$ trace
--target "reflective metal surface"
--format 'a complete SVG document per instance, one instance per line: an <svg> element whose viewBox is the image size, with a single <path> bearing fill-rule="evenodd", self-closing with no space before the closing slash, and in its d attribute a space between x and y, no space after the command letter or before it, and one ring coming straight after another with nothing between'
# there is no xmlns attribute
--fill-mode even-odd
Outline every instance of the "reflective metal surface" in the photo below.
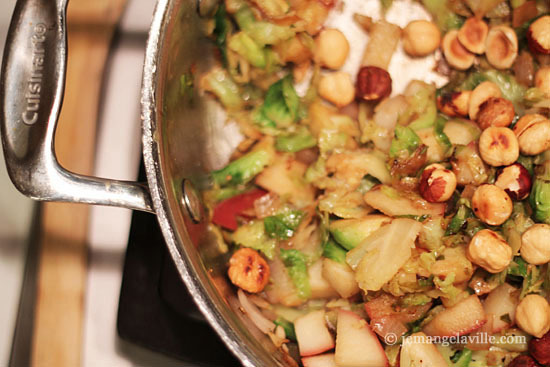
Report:
<svg viewBox="0 0 550 367"><path fill-rule="evenodd" d="M147 47L142 88L142 107L144 160L154 206L168 248L181 276L198 306L209 322L234 354L247 366L290 366L282 352L277 350L267 336L261 333L242 312L233 287L228 283L225 271L227 257L224 251L225 244L209 230L206 216L200 223L195 223L181 202L183 177L188 180L200 191L208 186L208 172L225 164L234 146L239 142L240 136L234 126L226 124L226 118L216 102L200 94L198 87L201 76L214 62L212 41L207 40L203 32L204 25L198 14L195 2L191 0L160 0L157 4ZM180 88L180 76L193 74L195 87L191 96L182 95Z"/></svg>
<svg viewBox="0 0 550 367"><path fill-rule="evenodd" d="M87 177L69 172L59 165L54 152L54 135L63 97L66 63L66 14L67 0L19 0L16 6L10 27L4 54L0 84L0 106L2 141L9 175L16 187L24 194L36 200L76 202L124 207L152 212L152 207L147 188L137 183Z"/></svg>

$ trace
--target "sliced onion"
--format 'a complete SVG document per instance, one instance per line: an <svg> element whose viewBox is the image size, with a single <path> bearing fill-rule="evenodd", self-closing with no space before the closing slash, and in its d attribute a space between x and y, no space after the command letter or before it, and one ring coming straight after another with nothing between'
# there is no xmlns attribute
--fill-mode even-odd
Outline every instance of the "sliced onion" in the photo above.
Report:
<svg viewBox="0 0 550 367"><path fill-rule="evenodd" d="M237 293L239 301L244 311L253 323L257 326L259 330L266 334L274 331L276 325L271 321L266 318L259 310L248 298L242 290L243 289L239 289Z"/></svg>

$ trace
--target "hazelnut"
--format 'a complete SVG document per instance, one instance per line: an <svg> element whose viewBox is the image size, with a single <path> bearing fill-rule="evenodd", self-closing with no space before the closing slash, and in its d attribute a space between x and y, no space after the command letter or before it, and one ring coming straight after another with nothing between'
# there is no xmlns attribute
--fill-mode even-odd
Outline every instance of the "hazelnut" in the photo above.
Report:
<svg viewBox="0 0 550 367"><path fill-rule="evenodd" d="M534 338L529 341L529 352L532 357L537 360L540 364L545 365L550 365L550 332L548 332L540 338Z"/></svg>
<svg viewBox="0 0 550 367"><path fill-rule="evenodd" d="M550 54L550 15L546 15L541 17L532 23L529 27L527 33L527 37L529 49L534 53Z"/></svg>
<svg viewBox="0 0 550 367"><path fill-rule="evenodd" d="M476 216L485 223L491 225L499 225L505 222L511 215L513 208L512 201L503 189L497 186L488 184L485 184L478 187L474 193L472 199L472 208Z"/></svg>
<svg viewBox="0 0 550 367"><path fill-rule="evenodd" d="M469 107L468 114L471 120L477 120L477 115L479 111L480 106L490 98L493 97L501 97L502 94L500 89L494 82L486 81L481 83L472 91L469 103Z"/></svg>
<svg viewBox="0 0 550 367"><path fill-rule="evenodd" d="M482 132L479 141L479 149L482 159L488 164L495 167L509 165L515 162L519 156L519 145L515 134L511 129L504 127L489 127Z"/></svg>
<svg viewBox="0 0 550 367"><path fill-rule="evenodd" d="M419 185L419 190L423 198L429 202L435 203L447 201L452 195L456 188L457 182L456 177L453 172L447 169L443 166L439 164L431 164L425 168L422 174Z"/></svg>
<svg viewBox="0 0 550 367"><path fill-rule="evenodd" d="M480 105L477 117L477 122L482 129L485 129L491 126L502 127L507 127L512 123L515 117L515 111L512 102L501 97L491 97Z"/></svg>
<svg viewBox="0 0 550 367"><path fill-rule="evenodd" d="M546 300L546 299L539 295L535 294L529 294L520 302L516 309L515 320L519 327L526 332L538 338L540 338L550 330L550 306Z"/></svg>
<svg viewBox="0 0 550 367"><path fill-rule="evenodd" d="M440 111L447 115L451 117L457 117L455 116L466 117L468 114L468 110L470 98L472 91L459 91L442 95L437 98L437 106Z"/></svg>
<svg viewBox="0 0 550 367"><path fill-rule="evenodd" d="M512 200L519 201L528 197L531 189L532 181L529 173L525 167L519 163L515 163L502 169L497 172L497 178L495 182L495 185L501 188L509 195Z"/></svg>
<svg viewBox="0 0 550 367"><path fill-rule="evenodd" d="M493 231L488 229L484 229L479 231L474 235L469 244L467 250L467 259L491 273L499 273L507 268L512 259L512 249L509 245L500 235Z"/></svg>
<svg viewBox="0 0 550 367"><path fill-rule="evenodd" d="M349 73L338 71L323 75L320 79L318 89L319 95L323 98L339 107L343 107L353 102L355 95L355 89Z"/></svg>
<svg viewBox="0 0 550 367"><path fill-rule="evenodd" d="M230 258L229 263L228 276L233 284L246 291L252 293L257 293L262 291L269 281L270 269L265 259L256 251L250 248L243 247L235 252Z"/></svg>
<svg viewBox="0 0 550 367"><path fill-rule="evenodd" d="M527 355L519 355L511 361L508 367L539 367L539 366L532 357L531 357Z"/></svg>
<svg viewBox="0 0 550 367"><path fill-rule="evenodd" d="M521 153L525 155L536 155L550 149L550 120L543 116L538 114L526 114L518 120L513 130L517 137Z"/></svg>
<svg viewBox="0 0 550 367"><path fill-rule="evenodd" d="M489 63L497 69L506 69L512 66L518 54L518 40L515 32L511 27L500 25L491 28L487 36L486 45L486 56Z"/></svg>
<svg viewBox="0 0 550 367"><path fill-rule="evenodd" d="M548 240L550 237L550 225L538 223L532 226L524 232L521 238L521 245L520 252L523 259L529 263L535 265L541 265L550 261L550 243Z"/></svg>
<svg viewBox="0 0 550 367"><path fill-rule="evenodd" d="M484 54L486 45L486 40L489 29L488 25L483 20L476 17L469 17L466 21L461 28L458 33L458 39L463 46L469 51L476 54Z"/></svg>
<svg viewBox="0 0 550 367"><path fill-rule="evenodd" d="M437 26L432 22L424 20L416 20L409 23L405 28L402 35L403 47L406 53L414 57L419 57L428 55L435 51L439 46L441 38L440 32Z"/></svg>
<svg viewBox="0 0 550 367"><path fill-rule="evenodd" d="M535 77L535 87L539 89L546 97L550 98L550 66L545 66L543 67L542 67L536 72Z"/></svg>
<svg viewBox="0 0 550 367"><path fill-rule="evenodd" d="M338 69L343 66L349 53L350 48L348 40L342 32L336 29L325 29L321 31L316 39L316 45L315 58L321 65L331 69Z"/></svg>
<svg viewBox="0 0 550 367"><path fill-rule="evenodd" d="M475 55L469 51L459 42L458 37L458 30L451 30L444 36L442 42L441 46L446 59L449 65L456 69L461 70L465 70L471 67L475 59Z"/></svg>
<svg viewBox="0 0 550 367"><path fill-rule="evenodd" d="M357 76L356 89L356 97L361 100L370 101L378 101L390 95L392 90L392 80L388 72L381 68L374 66L361 67Z"/></svg>

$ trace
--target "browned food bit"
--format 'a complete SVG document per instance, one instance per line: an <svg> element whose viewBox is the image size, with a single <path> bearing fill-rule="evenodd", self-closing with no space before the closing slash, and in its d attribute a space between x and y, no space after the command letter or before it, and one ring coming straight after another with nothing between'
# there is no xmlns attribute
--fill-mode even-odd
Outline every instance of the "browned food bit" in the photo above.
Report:
<svg viewBox="0 0 550 367"><path fill-rule="evenodd" d="M526 22L536 17L539 13L537 7L536 1L532 0L525 2L520 6L513 10L512 19L512 27L517 28L521 26Z"/></svg>
<svg viewBox="0 0 550 367"><path fill-rule="evenodd" d="M523 85L528 87L532 86L534 78L535 70L534 64L533 57L527 50L523 50L519 55L514 64L513 68L515 77L518 82Z"/></svg>
<svg viewBox="0 0 550 367"><path fill-rule="evenodd" d="M488 34L486 42L486 56L489 63L497 69L506 69L512 66L518 54L518 40L515 31L510 27L501 25L501 26L492 27Z"/></svg>
<svg viewBox="0 0 550 367"><path fill-rule="evenodd" d="M511 165L501 169L497 173L497 178L495 182L495 185L501 188L509 195L511 199L517 201L525 199L529 194L531 189L532 181L529 173L525 167L519 163L515 163Z"/></svg>
<svg viewBox="0 0 550 367"><path fill-rule="evenodd" d="M515 117L515 110L512 102L502 97L491 97L479 106L479 111L477 115L477 122L482 129L486 129L492 126L497 127L508 127L513 121Z"/></svg>
<svg viewBox="0 0 550 367"><path fill-rule="evenodd" d="M540 338L534 338L530 340L529 345L529 351L532 357L537 360L540 364L545 365L550 365L550 331Z"/></svg>
<svg viewBox="0 0 550 367"><path fill-rule="evenodd" d="M550 16L546 15L541 17L534 22L530 25L527 33L527 37L529 48L533 53L550 54Z"/></svg>
<svg viewBox="0 0 550 367"><path fill-rule="evenodd" d="M270 274L269 266L264 258L256 251L250 248L241 248L234 253L229 261L228 276L233 284L246 291L252 293L257 293L262 291L268 283Z"/></svg>
<svg viewBox="0 0 550 367"><path fill-rule="evenodd" d="M361 67L357 76L356 87L356 98L365 101L378 101L390 95L392 90L392 80L388 72L381 68L374 66Z"/></svg>
<svg viewBox="0 0 550 367"><path fill-rule="evenodd" d="M437 98L437 106L439 110L448 116L453 117L459 116L462 117L466 117L468 114L468 110L470 98L472 91L459 91L442 95Z"/></svg>
<svg viewBox="0 0 550 367"><path fill-rule="evenodd" d="M520 355L515 358L508 366L509 367L539 367L539 366L532 357L525 355Z"/></svg>
<svg viewBox="0 0 550 367"><path fill-rule="evenodd" d="M420 180L419 189L420 193L425 200L434 203L447 201L452 195L456 187L457 183L456 177L453 172L447 169L443 166L439 164L431 164L424 169Z"/></svg>
<svg viewBox="0 0 550 367"><path fill-rule="evenodd" d="M536 72L535 77L535 87L539 89L547 98L550 98L550 66L544 66L546 67L542 67Z"/></svg>
<svg viewBox="0 0 550 367"><path fill-rule="evenodd" d="M469 51L476 54L482 54L485 52L485 48L486 40L489 29L488 25L483 20L476 17L469 17L460 29L458 33L458 39L462 45Z"/></svg>

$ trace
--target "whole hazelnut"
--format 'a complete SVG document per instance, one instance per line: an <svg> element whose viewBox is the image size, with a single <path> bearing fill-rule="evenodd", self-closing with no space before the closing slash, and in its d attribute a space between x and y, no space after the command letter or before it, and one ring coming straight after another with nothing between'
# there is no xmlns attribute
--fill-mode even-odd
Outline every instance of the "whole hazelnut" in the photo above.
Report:
<svg viewBox="0 0 550 367"><path fill-rule="evenodd" d="M471 120L477 120L477 116L481 105L485 102L492 97L501 97L502 94L500 88L494 82L486 81L481 83L472 91L469 103L469 107L468 114Z"/></svg>
<svg viewBox="0 0 550 367"><path fill-rule="evenodd" d="M487 36L486 45L486 52L485 54L489 63L494 67L498 69L506 69L512 66L518 54L518 40L515 31L509 26L500 25L491 28Z"/></svg>
<svg viewBox="0 0 550 367"><path fill-rule="evenodd" d="M476 17L469 17L465 22L460 29L458 33L458 39L463 46L469 51L473 53L480 54L484 54L486 47L486 40L489 29L487 23L482 20Z"/></svg>
<svg viewBox="0 0 550 367"><path fill-rule="evenodd" d="M512 102L502 97L491 97L480 105L477 117L477 121L482 130L492 126L499 127L508 127L513 121L515 117L515 110Z"/></svg>
<svg viewBox="0 0 550 367"><path fill-rule="evenodd" d="M519 163L515 163L511 165L499 170L496 177L495 185L501 188L509 195L512 200L519 201L528 197L531 189L532 181L529 173L525 167Z"/></svg>
<svg viewBox="0 0 550 367"><path fill-rule="evenodd" d="M439 164L431 164L425 168L420 179L419 188L420 193L425 200L434 203L448 201L456 188L457 182L456 177L452 171Z"/></svg>
<svg viewBox="0 0 550 367"><path fill-rule="evenodd" d="M442 40L441 47L446 60L449 65L454 68L460 70L466 70L472 66L475 59L475 55L466 49L460 42L458 38L458 30L454 29L446 33Z"/></svg>
<svg viewBox="0 0 550 367"><path fill-rule="evenodd" d="M503 189L497 186L488 184L484 184L477 188L472 198L472 208L476 216L485 223L491 225L500 225L506 221L511 215L513 208L512 201Z"/></svg>
<svg viewBox="0 0 550 367"><path fill-rule="evenodd" d="M440 111L447 115L451 117L457 117L455 116L466 117L468 114L469 103L471 91L459 91L442 95L437 98L437 106Z"/></svg>
<svg viewBox="0 0 550 367"><path fill-rule="evenodd" d="M548 240L550 237L550 225L538 223L532 226L524 232L521 238L521 245L520 252L523 259L529 263L535 265L541 265L550 261L550 243Z"/></svg>
<svg viewBox="0 0 550 367"><path fill-rule="evenodd" d="M550 120L539 114L527 114L520 118L514 127L513 130L517 137L521 153L525 155L536 155L550 149Z"/></svg>
<svg viewBox="0 0 550 367"><path fill-rule="evenodd" d="M437 26L432 22L424 20L416 20L409 23L405 28L402 34L403 47L406 53L414 57L419 57L428 55L435 51L439 46L441 38L440 32Z"/></svg>
<svg viewBox="0 0 550 367"><path fill-rule="evenodd" d="M534 53L550 54L550 15L546 15L541 17L532 23L529 27L527 33L527 37L529 49Z"/></svg>
<svg viewBox="0 0 550 367"><path fill-rule="evenodd" d="M350 46L348 40L342 32L336 29L332 29L328 28L321 31L316 39L316 44L315 57L321 65L331 69L338 69L343 66L349 53Z"/></svg>
<svg viewBox="0 0 550 367"><path fill-rule="evenodd" d="M366 101L378 101L390 95L392 90L392 80L389 74L386 70L375 66L366 66L361 68L357 76L356 87L356 98Z"/></svg>
<svg viewBox="0 0 550 367"><path fill-rule="evenodd" d="M519 355L511 361L508 367L539 367L538 363L531 357L526 355Z"/></svg>
<svg viewBox="0 0 550 367"><path fill-rule="evenodd" d="M545 66L543 67L542 67L536 72L535 77L535 87L539 89L545 96L550 98L550 66Z"/></svg>
<svg viewBox="0 0 550 367"><path fill-rule="evenodd" d="M474 235L469 244L467 250L467 258L474 263L491 273L498 273L506 269L512 260L512 249L509 245L500 235L493 231L488 229L484 229L479 231Z"/></svg>
<svg viewBox="0 0 550 367"><path fill-rule="evenodd" d="M348 73L341 71L328 73L322 76L319 82L318 91L320 96L330 102L339 107L343 107L353 102L355 95L355 90L350 76Z"/></svg>
<svg viewBox="0 0 550 367"><path fill-rule="evenodd" d="M482 159L488 164L496 167L509 165L515 162L519 156L519 145L515 134L511 129L504 127L489 127L482 132L479 141L479 148Z"/></svg>
<svg viewBox="0 0 550 367"><path fill-rule="evenodd" d="M535 294L529 294L520 302L516 309L515 320L519 327L526 332L538 338L540 338L550 330L550 306L546 300L546 299L539 295Z"/></svg>
<svg viewBox="0 0 550 367"><path fill-rule="evenodd" d="M543 365L550 365L550 332L548 332L540 338L534 338L529 341L529 352L532 357L537 360L537 362Z"/></svg>

